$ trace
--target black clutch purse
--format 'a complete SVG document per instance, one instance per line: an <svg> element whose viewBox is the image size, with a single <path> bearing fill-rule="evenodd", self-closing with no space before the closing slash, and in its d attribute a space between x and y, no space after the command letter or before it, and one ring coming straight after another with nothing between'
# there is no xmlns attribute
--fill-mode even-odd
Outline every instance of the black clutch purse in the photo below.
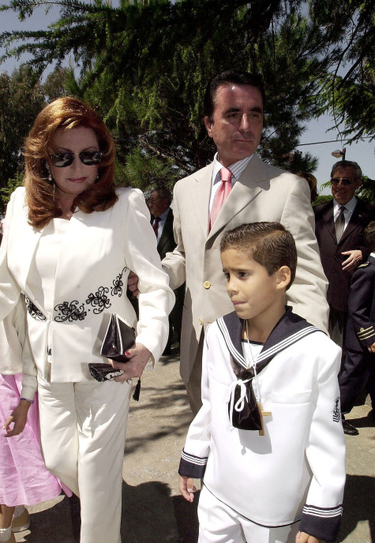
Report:
<svg viewBox="0 0 375 543"><path fill-rule="evenodd" d="M112 314L102 345L100 354L104 357L120 362L127 362L129 359L125 356L125 351L134 345L136 337L134 328L133 328L128 325L116 314Z"/></svg>
<svg viewBox="0 0 375 543"><path fill-rule="evenodd" d="M103 357L112 359L119 362L126 362L129 360L124 353L129 348L133 346L135 342L135 330L124 322L118 315L112 314L102 345L100 353ZM110 363L89 363L89 369L90 373L97 381L101 382L112 379L123 374L123 370L114 369Z"/></svg>

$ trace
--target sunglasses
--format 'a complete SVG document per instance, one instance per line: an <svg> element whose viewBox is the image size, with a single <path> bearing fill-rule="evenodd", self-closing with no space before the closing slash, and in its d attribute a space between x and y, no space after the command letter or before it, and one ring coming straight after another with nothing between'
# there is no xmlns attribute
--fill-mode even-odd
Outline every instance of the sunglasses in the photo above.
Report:
<svg viewBox="0 0 375 543"><path fill-rule="evenodd" d="M70 166L74 162L75 154L71 152L65 152L63 153L49 154L51 161L56 167L61 168ZM80 160L84 165L89 166L95 166L101 163L102 157L102 153L99 151L83 151L78 155Z"/></svg>
<svg viewBox="0 0 375 543"><path fill-rule="evenodd" d="M342 184L342 185L347 186L351 185L354 181L349 178L345 177L336 177L331 179L330 181L332 185L338 185L341 180Z"/></svg>

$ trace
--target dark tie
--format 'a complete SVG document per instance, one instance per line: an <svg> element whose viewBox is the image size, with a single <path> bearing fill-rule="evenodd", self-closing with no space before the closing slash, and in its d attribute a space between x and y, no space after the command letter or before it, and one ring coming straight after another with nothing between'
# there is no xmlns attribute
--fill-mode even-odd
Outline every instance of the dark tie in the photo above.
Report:
<svg viewBox="0 0 375 543"><path fill-rule="evenodd" d="M335 222L335 228L337 244L339 242L342 236L345 229L345 217L344 212L346 208L344 207L346 206L342 206L341 205L339 214Z"/></svg>
<svg viewBox="0 0 375 543"><path fill-rule="evenodd" d="M153 225L153 227L156 237L158 236L158 226L160 219L160 217L155 217Z"/></svg>
<svg viewBox="0 0 375 543"><path fill-rule="evenodd" d="M225 201L231 190L232 186L231 182L232 174L230 170L226 168L221 168L220 172L221 184L215 195L212 206L210 218L210 223L209 228L211 229Z"/></svg>

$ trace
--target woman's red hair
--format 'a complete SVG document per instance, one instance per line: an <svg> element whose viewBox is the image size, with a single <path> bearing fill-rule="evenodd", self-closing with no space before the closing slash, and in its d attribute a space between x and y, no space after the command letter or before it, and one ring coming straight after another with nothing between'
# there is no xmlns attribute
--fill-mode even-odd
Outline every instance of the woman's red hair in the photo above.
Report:
<svg viewBox="0 0 375 543"><path fill-rule="evenodd" d="M115 145L111 135L101 118L90 108L78 99L71 97L62 97L49 104L39 113L29 134L25 141L23 154L25 158L25 173L24 184L26 188L26 196L29 209L29 223L36 228L42 228L54 218L61 216L62 212L54 196L54 186L48 181L47 158L52 149L52 141L56 131L61 129L65 131L79 127L84 127L92 129L96 135L102 155L102 160L98 168L98 181L76 197L73 204L72 211L77 207L83 212L104 211L114 205L117 200L114 181L115 165Z"/></svg>

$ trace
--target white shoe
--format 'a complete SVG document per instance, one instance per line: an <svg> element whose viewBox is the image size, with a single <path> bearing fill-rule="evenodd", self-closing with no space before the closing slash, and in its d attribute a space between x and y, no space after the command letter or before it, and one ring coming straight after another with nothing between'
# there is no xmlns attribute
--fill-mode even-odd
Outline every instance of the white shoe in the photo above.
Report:
<svg viewBox="0 0 375 543"><path fill-rule="evenodd" d="M30 521L29 514L26 508L24 506L23 508L23 512L17 516L13 515L12 524L11 528L13 533L17 533L28 529L30 525ZM17 514L18 512L16 509L15 513Z"/></svg>

